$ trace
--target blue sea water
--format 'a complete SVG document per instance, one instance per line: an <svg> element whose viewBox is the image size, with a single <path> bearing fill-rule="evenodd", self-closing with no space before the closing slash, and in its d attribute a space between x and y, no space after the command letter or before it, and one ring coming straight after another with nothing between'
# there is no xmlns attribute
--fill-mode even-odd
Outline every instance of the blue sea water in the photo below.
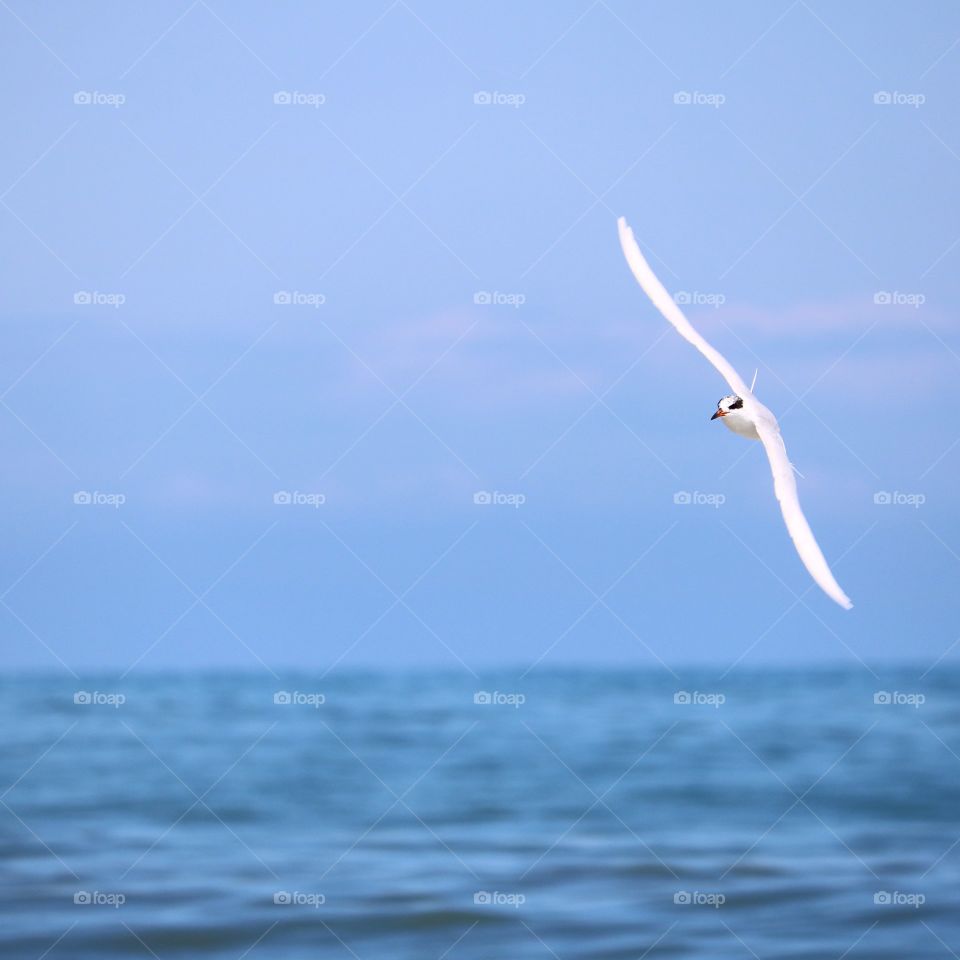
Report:
<svg viewBox="0 0 960 960"><path fill-rule="evenodd" d="M133 678L8 675L2 679L0 952L10 958L357 958L361 960L699 958L943 958L960 951L960 674L951 668L870 672L855 668L682 673L680 677L641 671L502 672L476 679L464 672L350 673L321 680L318 675L143 675Z"/></svg>

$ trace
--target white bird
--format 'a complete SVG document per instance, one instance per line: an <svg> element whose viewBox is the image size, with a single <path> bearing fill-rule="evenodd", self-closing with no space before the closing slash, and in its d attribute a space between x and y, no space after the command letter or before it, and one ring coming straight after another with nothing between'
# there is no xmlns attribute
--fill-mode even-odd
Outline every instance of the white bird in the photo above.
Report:
<svg viewBox="0 0 960 960"><path fill-rule="evenodd" d="M712 419L722 418L722 422L734 432L762 442L771 467L775 491L787 529L802 561L813 579L829 597L847 610L854 606L834 577L816 541L800 506L793 467L788 458L777 420L771 411L756 399L731 364L695 330L656 276L643 256L625 219L621 217L618 221L620 242L627 261L638 283L656 307L681 335L698 349L722 375L735 394L721 398Z"/></svg>

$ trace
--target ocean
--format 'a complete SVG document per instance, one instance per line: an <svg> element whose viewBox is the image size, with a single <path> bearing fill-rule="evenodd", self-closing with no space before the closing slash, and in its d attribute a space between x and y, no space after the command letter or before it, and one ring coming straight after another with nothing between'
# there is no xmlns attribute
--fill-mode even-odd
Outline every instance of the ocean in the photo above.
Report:
<svg viewBox="0 0 960 960"><path fill-rule="evenodd" d="M334 675L171 674L128 677L22 674L2 677L0 955L33 960L331 958L386 960L753 958L946 958L960 951L960 673L954 668L869 670L851 668L679 671L680 675L636 670L496 671L476 679L465 671L355 672Z"/></svg>

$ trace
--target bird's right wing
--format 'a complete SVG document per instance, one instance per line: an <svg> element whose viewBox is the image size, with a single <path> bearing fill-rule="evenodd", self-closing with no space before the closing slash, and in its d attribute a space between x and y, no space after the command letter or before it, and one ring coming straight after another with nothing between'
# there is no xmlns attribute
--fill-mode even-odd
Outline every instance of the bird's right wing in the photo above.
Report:
<svg viewBox="0 0 960 960"><path fill-rule="evenodd" d="M741 398L751 398L752 394L741 377L723 355L705 340L693 327L651 269L636 243L632 230L621 216L618 220L619 236L623 252L636 280L655 306L683 337L696 347L713 365L721 374L735 394Z"/></svg>
<svg viewBox="0 0 960 960"><path fill-rule="evenodd" d="M788 457L776 419L770 411L755 402L755 424L769 461L773 477L775 493L788 531L803 563L814 580L828 596L845 609L851 609L853 605L835 579L816 541L800 505L793 467Z"/></svg>

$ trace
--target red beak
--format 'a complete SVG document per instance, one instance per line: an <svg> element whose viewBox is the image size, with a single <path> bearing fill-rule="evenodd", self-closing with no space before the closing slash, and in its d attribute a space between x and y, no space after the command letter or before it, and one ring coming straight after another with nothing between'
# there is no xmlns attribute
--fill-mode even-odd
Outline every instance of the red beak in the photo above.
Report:
<svg viewBox="0 0 960 960"><path fill-rule="evenodd" d="M713 414L713 416L709 419L713 420L721 417L726 416L725 412L719 409Z"/></svg>

